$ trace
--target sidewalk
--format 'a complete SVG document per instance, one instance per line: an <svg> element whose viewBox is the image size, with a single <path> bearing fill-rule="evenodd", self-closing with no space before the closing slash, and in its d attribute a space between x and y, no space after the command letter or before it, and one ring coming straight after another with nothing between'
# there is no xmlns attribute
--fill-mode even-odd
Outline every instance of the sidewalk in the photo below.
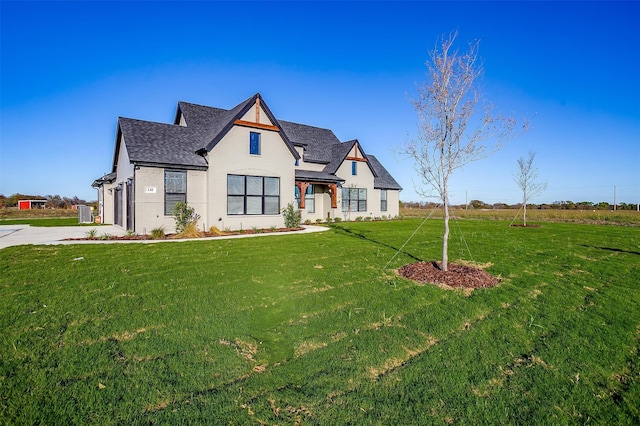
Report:
<svg viewBox="0 0 640 426"><path fill-rule="evenodd" d="M89 231L94 228L86 226L56 227L32 227L28 225L0 225L0 249L17 245L42 244L48 245L59 244L91 244L136 243L151 243L174 242L240 238L273 236L291 234L296 234L326 231L330 228L319 226L304 226L304 231L279 232L237 235L191 239L147 240L80 240L64 241L69 238L86 238ZM98 237L106 234L116 236L124 236L128 233L121 228L111 225L96 226Z"/></svg>

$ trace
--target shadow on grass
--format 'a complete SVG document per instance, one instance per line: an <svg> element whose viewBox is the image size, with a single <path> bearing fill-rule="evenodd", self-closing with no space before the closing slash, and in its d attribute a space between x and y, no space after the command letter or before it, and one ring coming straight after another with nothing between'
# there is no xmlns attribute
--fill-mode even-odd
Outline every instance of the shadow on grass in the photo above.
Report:
<svg viewBox="0 0 640 426"><path fill-rule="evenodd" d="M620 249L608 247L594 246L582 244L580 244L580 246L590 248L604 250L623 253L631 254L640 256L640 252Z"/></svg>
<svg viewBox="0 0 640 426"><path fill-rule="evenodd" d="M423 262L424 260L412 254L405 251L401 251L401 249L385 243L378 241L367 236L363 233L355 232L353 230L339 226L332 226L333 229L343 232L346 235L352 237L357 238L368 241L373 243L393 250L396 252L400 252L411 258L418 262Z"/></svg>

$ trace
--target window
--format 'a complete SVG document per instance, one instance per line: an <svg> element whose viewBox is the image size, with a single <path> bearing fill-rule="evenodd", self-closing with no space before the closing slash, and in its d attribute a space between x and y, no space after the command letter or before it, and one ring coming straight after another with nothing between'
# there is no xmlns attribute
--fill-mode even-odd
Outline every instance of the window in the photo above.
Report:
<svg viewBox="0 0 640 426"><path fill-rule="evenodd" d="M305 210L310 213L315 213L315 199L313 185L309 184L305 192ZM299 188L295 185L295 198L296 206L299 210L300 202L300 193Z"/></svg>
<svg viewBox="0 0 640 426"><path fill-rule="evenodd" d="M261 152L260 147L260 133L250 132L250 154L253 155L260 155Z"/></svg>
<svg viewBox="0 0 640 426"><path fill-rule="evenodd" d="M367 188L342 188L342 212L363 212L367 211Z"/></svg>
<svg viewBox="0 0 640 426"><path fill-rule="evenodd" d="M238 175L228 175L227 194L227 211L229 215L242 215L279 214L280 210L279 187L279 177L273 177L250 176Z"/></svg>
<svg viewBox="0 0 640 426"><path fill-rule="evenodd" d="M170 216L176 203L181 202L186 203L187 199L186 196L187 188L186 181L187 175L186 171L165 170L164 183L165 192L164 213L166 216Z"/></svg>
<svg viewBox="0 0 640 426"><path fill-rule="evenodd" d="M356 161L352 161L352 175L357 175L357 163Z"/></svg>
<svg viewBox="0 0 640 426"><path fill-rule="evenodd" d="M380 191L381 197L380 206L380 210L386 212L387 210L387 190L383 189L381 190Z"/></svg>

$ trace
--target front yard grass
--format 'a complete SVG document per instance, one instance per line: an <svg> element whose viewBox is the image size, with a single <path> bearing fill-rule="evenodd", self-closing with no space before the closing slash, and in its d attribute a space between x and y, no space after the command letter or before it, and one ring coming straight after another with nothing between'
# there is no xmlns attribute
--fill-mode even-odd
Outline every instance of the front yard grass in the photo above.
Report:
<svg viewBox="0 0 640 426"><path fill-rule="evenodd" d="M501 221L458 221L453 225L449 259L489 265L487 271L503 279L498 287L465 293L409 282L393 272L407 262L439 259L442 221L430 219L384 270L385 266L422 221L412 220L336 224L325 233L246 239L155 244L129 244L9 247L0 251L0 418L7 424L179 424L568 424L572 423L633 424L640 422L640 281L640 228L546 223L539 228L514 228Z"/></svg>
<svg viewBox="0 0 640 426"><path fill-rule="evenodd" d="M78 217L74 217L70 218L34 218L12 219L0 219L0 225L11 225L24 224L36 227L48 227L71 226L101 226L98 224L89 223L81 224L78 221Z"/></svg>

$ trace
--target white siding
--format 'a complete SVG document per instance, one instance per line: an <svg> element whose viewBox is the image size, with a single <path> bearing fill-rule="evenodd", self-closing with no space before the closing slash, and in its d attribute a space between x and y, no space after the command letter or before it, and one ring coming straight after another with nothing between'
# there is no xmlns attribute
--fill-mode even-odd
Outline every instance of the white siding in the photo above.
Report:
<svg viewBox="0 0 640 426"><path fill-rule="evenodd" d="M253 227L263 228L284 226L284 220L281 214L267 215L227 215L227 174L280 177L280 210L288 204L294 202L294 192L295 176L294 167L295 159L278 132L274 131L241 126L234 126L231 130L213 149L209 154L208 187L207 197L209 201L207 215L209 226L215 226L221 229L249 229ZM256 132L261 134L261 155L251 155L249 151L249 132ZM255 119L255 112L252 108L253 115L247 114L246 119ZM266 114L260 114L262 122Z"/></svg>

